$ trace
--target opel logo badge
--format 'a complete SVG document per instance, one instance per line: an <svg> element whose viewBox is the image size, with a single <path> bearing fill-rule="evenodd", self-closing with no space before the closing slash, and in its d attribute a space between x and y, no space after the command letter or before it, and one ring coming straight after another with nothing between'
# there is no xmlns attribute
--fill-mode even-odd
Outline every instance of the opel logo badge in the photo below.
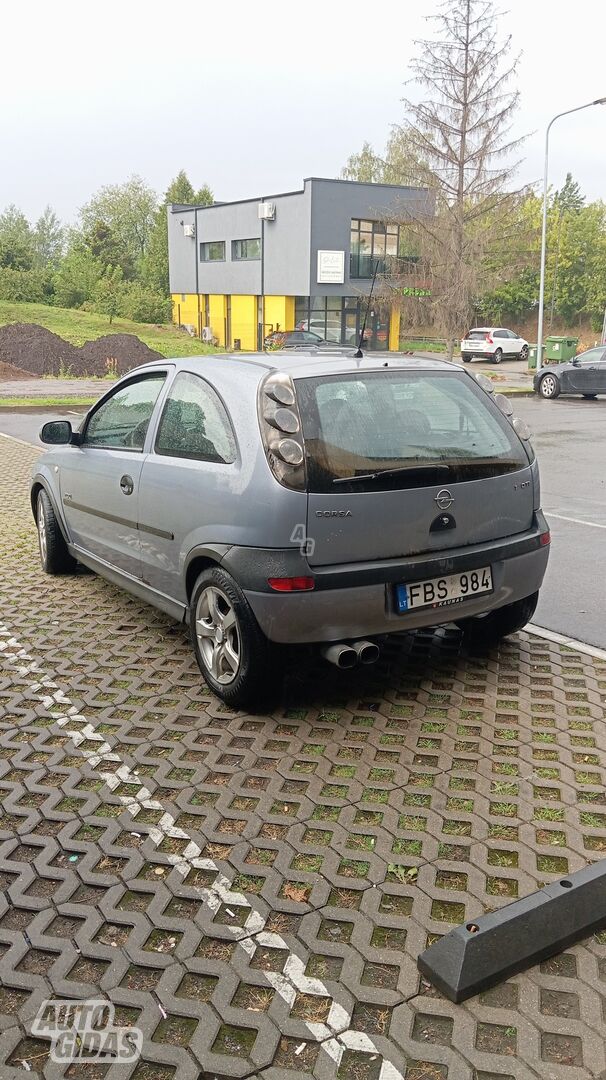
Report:
<svg viewBox="0 0 606 1080"><path fill-rule="evenodd" d="M448 510L454 502L454 498L451 492L447 489L441 489L436 496L434 500L440 510Z"/></svg>

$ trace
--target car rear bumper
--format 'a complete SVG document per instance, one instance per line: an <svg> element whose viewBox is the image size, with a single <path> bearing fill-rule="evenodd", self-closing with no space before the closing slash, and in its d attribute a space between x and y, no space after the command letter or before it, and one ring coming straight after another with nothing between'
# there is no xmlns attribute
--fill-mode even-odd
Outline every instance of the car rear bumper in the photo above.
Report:
<svg viewBox="0 0 606 1080"><path fill-rule="evenodd" d="M520 536L449 552L437 557L422 556L381 564L352 565L315 569L316 588L309 592L277 593L262 587L248 587L241 581L246 597L263 632L272 641L291 644L333 641L393 633L430 626L481 614L508 604L537 592L541 586L548 561L549 547L540 545L540 535L548 530L543 517L539 512L534 530ZM488 565L492 567L493 591L447 607L429 607L399 615L395 603L395 584L439 577L448 574L469 571Z"/></svg>
<svg viewBox="0 0 606 1080"><path fill-rule="evenodd" d="M475 358L492 359L496 350L491 351L466 348L461 350L461 356L472 356Z"/></svg>

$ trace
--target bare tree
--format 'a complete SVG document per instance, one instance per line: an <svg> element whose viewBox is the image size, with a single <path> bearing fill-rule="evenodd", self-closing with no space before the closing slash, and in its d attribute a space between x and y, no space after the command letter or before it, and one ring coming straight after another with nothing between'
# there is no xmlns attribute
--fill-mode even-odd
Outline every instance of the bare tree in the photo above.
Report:
<svg viewBox="0 0 606 1080"><path fill-rule="evenodd" d="M455 339L468 328L477 294L496 284L503 271L494 255L495 248L520 247L515 235L519 192L512 191L511 180L518 165L514 155L523 140L511 137L511 125L520 94L510 87L516 61L506 63L512 42L498 38L498 17L491 0L442 0L437 14L428 18L436 32L430 40L419 41L420 55L412 64L412 81L421 91L420 100L405 98L406 118L403 128L416 167L416 179L434 190L436 201L435 217L420 214L401 224L410 231L411 247L419 257L432 296L416 306L447 339L449 356L453 353ZM397 290L397 282L391 282L391 291Z"/></svg>

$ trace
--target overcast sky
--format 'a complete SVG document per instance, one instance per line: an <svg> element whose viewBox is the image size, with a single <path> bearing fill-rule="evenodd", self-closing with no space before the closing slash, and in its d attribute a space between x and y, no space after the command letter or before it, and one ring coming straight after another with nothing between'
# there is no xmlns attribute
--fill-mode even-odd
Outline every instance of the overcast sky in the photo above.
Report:
<svg viewBox="0 0 606 1080"><path fill-rule="evenodd" d="M306 176L337 177L349 154L367 138L379 151L402 114L401 99L416 38L428 34L424 18L434 7L434 0L418 5L402 1L312 0L294 5L284 0L236 0L179 6L150 0L106 0L101 4L67 0L5 5L2 17L3 54L0 69L0 209L13 201L34 219L49 202L64 220L75 220L78 208L103 184L120 182L137 172L160 193L182 167L196 186L208 181L217 199L226 200L299 188ZM520 181L533 181L542 176L543 128L554 113L606 95L606 69L598 0L510 0L501 30L513 34L513 49L523 53L516 72L522 97L516 130L529 133ZM550 179L558 187L569 169L589 198L606 198L606 109L605 105L562 120L553 128Z"/></svg>

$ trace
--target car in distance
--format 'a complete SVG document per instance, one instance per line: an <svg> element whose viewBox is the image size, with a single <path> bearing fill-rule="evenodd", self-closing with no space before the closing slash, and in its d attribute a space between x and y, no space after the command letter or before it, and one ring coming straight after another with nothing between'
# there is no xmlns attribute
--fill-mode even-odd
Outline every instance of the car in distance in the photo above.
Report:
<svg viewBox="0 0 606 1080"><path fill-rule="evenodd" d="M466 364L476 358L487 359L496 364L501 363L503 359L518 359L526 361L529 355L529 346L526 340L518 336L515 332L505 328L483 327L478 327L470 329L460 345L462 359Z"/></svg>
<svg viewBox="0 0 606 1080"><path fill-rule="evenodd" d="M316 644L330 661L343 668L376 660L383 635L453 622L486 645L523 627L533 614L548 560L549 531L540 509L538 467L523 421L512 419L509 399L493 395L490 381L444 361L418 358L353 358L314 351L307 355L296 352L157 360L126 374L90 409L76 432L66 420L44 424L40 437L50 447L34 465L30 502L37 525L42 568L50 574L69 572L80 563L188 625L200 670L213 692L234 707L253 703L268 685L276 685L275 644Z"/></svg>
<svg viewBox="0 0 606 1080"><path fill-rule="evenodd" d="M264 342L265 348L281 349L296 348L300 348L306 346L315 346L323 344L325 339L321 336L312 331L302 330L294 330L292 331L275 331L265 337Z"/></svg>
<svg viewBox="0 0 606 1080"><path fill-rule="evenodd" d="M588 350L575 357L569 362L544 365L534 377L533 384L535 391L543 398L553 400L561 394L579 394L588 399L594 399L600 394L606 394L606 346L602 345Z"/></svg>

